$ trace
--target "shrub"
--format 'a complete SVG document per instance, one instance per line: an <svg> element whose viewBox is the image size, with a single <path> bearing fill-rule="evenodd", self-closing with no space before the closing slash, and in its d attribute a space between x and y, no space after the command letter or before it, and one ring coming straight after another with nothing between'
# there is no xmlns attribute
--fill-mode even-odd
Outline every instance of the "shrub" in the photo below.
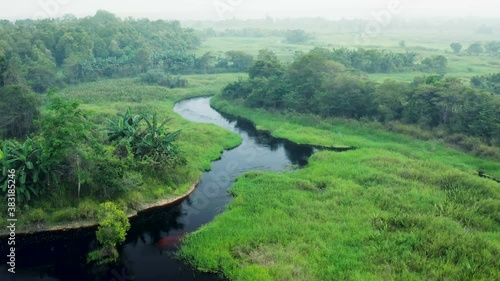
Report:
<svg viewBox="0 0 500 281"><path fill-rule="evenodd" d="M77 214L79 218L86 219L93 219L97 217L97 213L99 209L99 208L98 204L90 200L84 200L79 203L77 210Z"/></svg>
<svg viewBox="0 0 500 281"><path fill-rule="evenodd" d="M39 223L45 221L47 218L48 217L44 210L40 208L36 208L38 209L34 209L28 214L28 218L31 223Z"/></svg>
<svg viewBox="0 0 500 281"><path fill-rule="evenodd" d="M116 245L125 242L126 234L130 227L130 224L125 213L121 210L112 202L107 202L100 205L98 214L99 226L96 235L98 241L101 247L98 249L89 253L87 259L88 262L96 262L99 264L114 262L118 259L118 253L116 249Z"/></svg>
<svg viewBox="0 0 500 281"><path fill-rule="evenodd" d="M59 223L68 222L73 220L77 218L77 212L76 208L69 208L65 209L56 211L50 216L49 220L54 223Z"/></svg>
<svg viewBox="0 0 500 281"><path fill-rule="evenodd" d="M134 192L130 192L127 197L128 208L139 211L141 207L144 202L144 197L141 192L136 191L132 191Z"/></svg>
<svg viewBox="0 0 500 281"><path fill-rule="evenodd" d="M173 88L187 87L187 80L181 77L173 77L158 69L154 69L149 71L146 73L140 75L139 78L141 82L149 84L154 84L166 87Z"/></svg>

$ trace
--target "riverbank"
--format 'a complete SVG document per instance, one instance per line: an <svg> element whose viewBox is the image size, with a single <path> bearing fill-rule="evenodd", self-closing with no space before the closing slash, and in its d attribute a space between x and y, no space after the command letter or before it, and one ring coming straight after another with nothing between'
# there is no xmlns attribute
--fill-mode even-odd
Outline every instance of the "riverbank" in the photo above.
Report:
<svg viewBox="0 0 500 281"><path fill-rule="evenodd" d="M285 116L279 114L246 108L214 98L213 105L218 110L252 120L258 128L268 130L275 136L301 143L328 146L336 145L355 146L357 150L344 152L320 151L312 156L307 167L298 171L282 173L251 172L239 177L231 191L235 198L226 211L209 224L186 237L181 248L180 256L200 270L220 273L232 280L432 280L447 278L451 280L496 280L499 276L497 269L500 265L496 258L500 253L499 192L498 183L477 176L476 169L485 169L487 173L498 174L500 164L448 149L435 143L416 140L403 136L358 126L359 124L336 124L332 121Z"/></svg>
<svg viewBox="0 0 500 281"><path fill-rule="evenodd" d="M173 89L156 86L150 86L139 83L134 79L107 80L66 88L60 94L72 99L80 100L82 109L86 111L94 122L104 124L106 119L116 118L116 114L124 111L129 107L136 112L157 112L161 120L168 120L168 130L182 130L178 143L186 158L187 164L172 171L172 177L166 179L157 178L152 175L138 173L130 177L129 191L119 196L107 199L114 202L130 216L134 216L141 211L177 202L192 193L203 172L211 169L211 162L219 158L224 150L233 148L240 144L241 138L237 135L214 125L191 123L172 111L176 102L194 97L211 95L219 91L224 84L237 78L237 74L225 74L223 75L199 75L187 76L191 86L185 88ZM55 231L94 226L96 222L96 216L99 205L106 198L97 198L87 193L83 185L81 201L77 197L71 198L60 198L56 194L40 199L36 198L28 205L18 206L16 234ZM8 233L2 228L0 236L4 236ZM0 219L7 219L2 211Z"/></svg>
<svg viewBox="0 0 500 281"><path fill-rule="evenodd" d="M39 226L41 225L34 226L30 229L25 229L20 231L16 231L16 234L26 235L31 234L42 232L54 232L72 230L94 227L98 227L98 223L97 219L92 221L79 221L51 226L49 227ZM164 207L174 204L186 198L194 192L199 183L199 181L191 186L189 190L183 195L159 200L151 203L146 203L142 206L136 211L130 212L126 215L130 219L137 217L139 213L150 210L155 208ZM3 233L0 238L4 238L8 236Z"/></svg>

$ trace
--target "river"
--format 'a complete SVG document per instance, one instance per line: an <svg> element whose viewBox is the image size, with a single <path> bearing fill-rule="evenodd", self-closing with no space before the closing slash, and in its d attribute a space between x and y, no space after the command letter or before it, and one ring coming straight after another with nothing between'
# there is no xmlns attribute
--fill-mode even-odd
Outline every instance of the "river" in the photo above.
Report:
<svg viewBox="0 0 500 281"><path fill-rule="evenodd" d="M223 212L232 198L228 193L236 178L243 173L254 170L271 171L283 171L302 167L307 164L307 160L315 151L314 146L298 145L291 142L273 137L268 133L257 131L254 125L246 120L221 114L210 107L210 98L204 97L181 101L175 105L174 111L186 119L194 122L215 124L238 134L242 137L242 144L236 148L224 152L220 159L212 163L212 170L204 173L197 189L186 199L173 205L142 212L135 218L131 219L131 228L127 235L126 241L120 248L120 263L113 267L86 267L86 255L96 244L94 228L53 233L41 233L17 237L16 246L16 270L15 279L11 273L7 273L7 267L0 264L0 280L56 280L66 281L92 280L115 281L199 280L203 281L222 280L218 275L197 272L174 257L180 237L186 233L194 231L213 220L215 216ZM2 242L2 254L4 257L6 243Z"/></svg>

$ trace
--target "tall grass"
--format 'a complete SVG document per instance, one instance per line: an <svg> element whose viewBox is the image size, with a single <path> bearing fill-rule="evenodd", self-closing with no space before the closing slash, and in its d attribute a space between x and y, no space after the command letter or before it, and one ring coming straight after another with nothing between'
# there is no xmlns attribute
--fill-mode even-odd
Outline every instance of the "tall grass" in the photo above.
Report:
<svg viewBox="0 0 500 281"><path fill-rule="evenodd" d="M320 120L310 116L288 116L240 107L215 98L212 103L222 111L248 118L255 122L259 128L271 131L273 135L302 143L331 146L356 146L357 150L340 153L321 151L312 156L308 166L302 170L284 173L250 172L239 178L232 190L235 198L226 212L184 240L180 256L202 270L219 271L232 280L498 280L500 276L498 257L500 253L500 190L497 182L479 177L473 172L480 167L499 176L500 164L455 151L431 142L426 142L369 128L356 123L341 123L335 120Z"/></svg>

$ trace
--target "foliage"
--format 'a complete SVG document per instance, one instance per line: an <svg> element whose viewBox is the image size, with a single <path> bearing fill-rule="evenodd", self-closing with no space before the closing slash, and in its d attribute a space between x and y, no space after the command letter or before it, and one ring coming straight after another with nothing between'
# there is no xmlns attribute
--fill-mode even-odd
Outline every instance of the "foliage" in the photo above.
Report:
<svg viewBox="0 0 500 281"><path fill-rule="evenodd" d="M492 74L480 76L475 76L471 79L471 83L473 87L486 90L498 95L500 95L500 73L495 73L497 74Z"/></svg>
<svg viewBox="0 0 500 281"><path fill-rule="evenodd" d="M288 43L297 44L303 43L311 39L312 37L311 35L307 34L304 30L298 29L296 30L288 30L286 33L286 40Z"/></svg>
<svg viewBox="0 0 500 281"><path fill-rule="evenodd" d="M249 77L252 78L261 77L268 78L276 76L277 77L281 77L284 72L285 67L279 60L277 56L271 51L267 49L262 49L264 50L260 50L258 56L256 60L250 67L248 71L249 73Z"/></svg>
<svg viewBox="0 0 500 281"><path fill-rule="evenodd" d="M8 171L13 169L15 172L16 193L19 201L26 203L39 196L46 191L47 187L51 181L54 181L55 177L50 167L43 157L41 144L37 141L29 138L23 143L16 141L5 141L1 150L2 157L0 157L0 168L2 173L0 176L0 184L3 194L7 195L9 180L9 175Z"/></svg>
<svg viewBox="0 0 500 281"><path fill-rule="evenodd" d="M156 114L153 114L151 117L145 114L133 116L129 108L117 121L108 120L109 125L106 129L108 132L108 141L112 142L116 141L120 142L122 139L129 146L134 157L138 159L146 161L150 165L157 167L165 165L169 167L184 163L185 159L181 156L178 148L174 143L181 131L167 132L164 128L168 120L159 125ZM128 149L123 150L123 143L120 143L122 152L118 153L125 157ZM140 127L142 120L146 128Z"/></svg>
<svg viewBox="0 0 500 281"><path fill-rule="evenodd" d="M453 43L451 43L450 46L456 55L457 54L461 52L459 51L461 51L463 47L461 43L455 42Z"/></svg>
<svg viewBox="0 0 500 281"><path fill-rule="evenodd" d="M187 80L180 77L173 77L167 74L160 70L156 69L155 70L151 70L146 73L140 75L139 77L141 82L143 82L149 84L156 84L162 86L171 88L186 87L187 85Z"/></svg>
<svg viewBox="0 0 500 281"><path fill-rule="evenodd" d="M247 72L249 68L253 61L253 57L245 52L239 51L227 51L224 57L218 59L216 66L216 68L230 72Z"/></svg>
<svg viewBox="0 0 500 281"><path fill-rule="evenodd" d="M337 61L348 67L361 71L369 73L383 73L404 72L417 69L417 53L410 51L403 53L395 53L384 50L374 50L376 49L369 50L360 48L356 50L352 50L347 48L339 48L332 51L327 51L326 55L328 59Z"/></svg>
<svg viewBox="0 0 500 281"><path fill-rule="evenodd" d="M436 56L433 56L422 60L422 70L426 72L433 72L437 73L442 74L446 73L446 70L448 62L447 57L440 55Z"/></svg>
<svg viewBox="0 0 500 281"><path fill-rule="evenodd" d="M475 42L471 44L466 51L467 51L468 54L473 55L479 55L479 54L484 52L484 47L483 49L482 43L478 42Z"/></svg>
<svg viewBox="0 0 500 281"><path fill-rule="evenodd" d="M123 211L119 210L116 205L111 202L107 202L100 205L99 211L97 215L99 223L98 231L96 231L96 236L101 248L88 254L88 262L106 263L116 261L118 257L116 249L117 244L122 244L125 240L127 231L130 229L130 224L126 215Z"/></svg>
<svg viewBox="0 0 500 281"><path fill-rule="evenodd" d="M73 161L67 158L75 154L77 156L81 153L79 147L86 143L92 145L97 142L94 134L96 130L96 125L88 120L86 114L79 107L79 102L65 99L58 96L52 96L49 101L43 112L38 124L40 129L40 135L43 147L44 157L54 165L64 165L66 160Z"/></svg>
<svg viewBox="0 0 500 281"><path fill-rule="evenodd" d="M29 90L27 87L19 86L10 86L0 87L0 100L2 101L0 104L0 137L8 139L13 138L22 139L35 132L36 129L34 121L38 119L40 115L40 97Z"/></svg>
<svg viewBox="0 0 500 281"><path fill-rule="evenodd" d="M0 85L29 84L35 92L42 93L55 85L62 86L66 83L73 84L88 81L94 81L102 77L112 78L134 76L153 68L159 68L175 73L191 70L192 63L186 64L186 59L193 58L187 52L198 47L202 41L194 30L181 27L178 21L152 21L145 19L135 20L129 19L123 20L105 11L98 11L94 16L78 19L74 17L67 17L63 19L23 20L1 25L0 36L7 45L3 46L8 51L0 53Z"/></svg>
<svg viewBox="0 0 500 281"><path fill-rule="evenodd" d="M378 85L362 77L354 75L344 70L343 66L332 60L332 52L326 49L316 48L306 54L302 54L282 72L273 70L273 66L264 63L259 58L251 67L250 78L229 84L221 93L224 98L232 100L243 99L247 106L317 114L324 117L333 116L358 119L369 118L385 121L398 120L411 124L417 124L425 128L444 128L450 133L458 133L480 138L488 145L498 145L500 141L500 125L499 96L477 90L463 84L460 80L451 78L445 79L439 75L416 77L412 83L399 83L392 81L386 81ZM447 61L444 56L436 56L422 61L428 71L445 72ZM472 79L478 87L493 87L495 76ZM334 50L333 54L338 54L349 50ZM275 64L274 69L280 69L279 64ZM259 73L270 73L265 76Z"/></svg>

